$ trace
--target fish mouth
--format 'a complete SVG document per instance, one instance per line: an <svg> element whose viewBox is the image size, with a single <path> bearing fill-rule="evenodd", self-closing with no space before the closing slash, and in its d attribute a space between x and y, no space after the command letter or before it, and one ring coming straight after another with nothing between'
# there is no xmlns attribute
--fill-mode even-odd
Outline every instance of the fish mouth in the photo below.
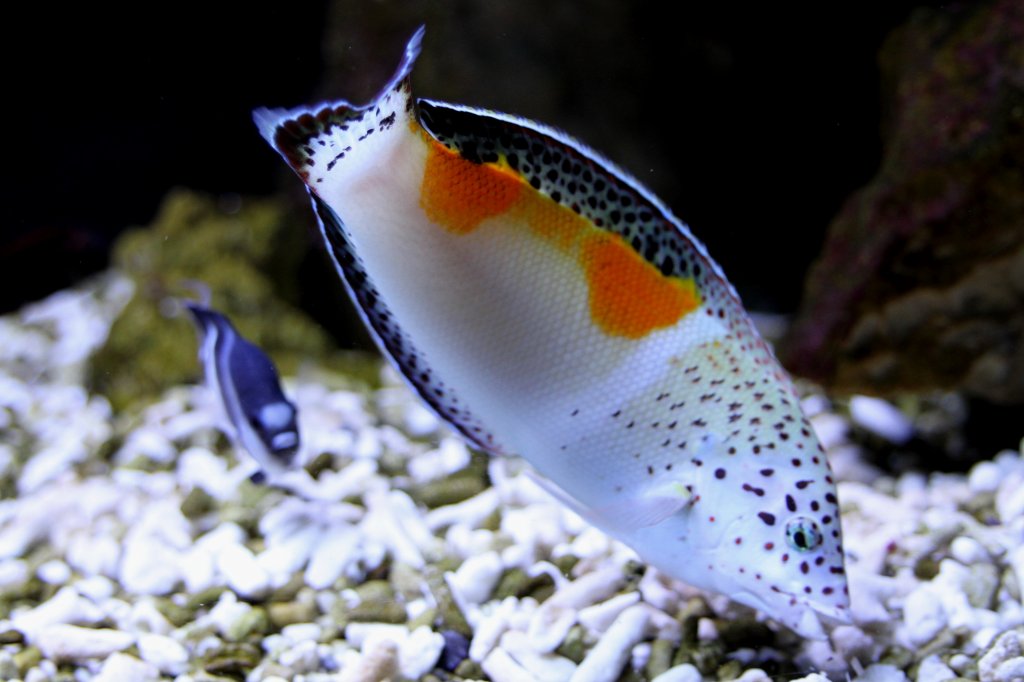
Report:
<svg viewBox="0 0 1024 682"><path fill-rule="evenodd" d="M829 638L825 625L830 630L837 625L852 623L848 607L841 605L836 606L817 603L786 592L780 591L775 593L768 599L761 595L745 592L733 596L734 600L752 607L767 615L772 619L786 626L802 637L814 640L825 640Z"/></svg>

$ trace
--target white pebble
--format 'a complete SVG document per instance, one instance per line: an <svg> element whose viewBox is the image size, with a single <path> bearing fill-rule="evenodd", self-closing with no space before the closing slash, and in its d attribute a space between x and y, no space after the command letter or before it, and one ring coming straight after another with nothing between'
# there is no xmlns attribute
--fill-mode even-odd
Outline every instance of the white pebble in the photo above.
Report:
<svg viewBox="0 0 1024 682"><path fill-rule="evenodd" d="M498 607L483 615L474 625L473 634L468 653L470 659L477 662L483 661L494 648L502 635L509 628L509 620L516 607L515 598L509 597L500 603ZM557 647L560 641L549 649L543 651L550 651Z"/></svg>
<svg viewBox="0 0 1024 682"><path fill-rule="evenodd" d="M67 548L65 559L74 569L87 576L114 576L118 574L119 564L121 557L121 544L117 539L105 533L95 534L88 532L74 532Z"/></svg>
<svg viewBox="0 0 1024 682"><path fill-rule="evenodd" d="M404 642L400 644L399 655L399 667L403 678L410 679L420 679L434 668L441 654L445 644L443 636L426 626L420 626L409 634Z"/></svg>
<svg viewBox="0 0 1024 682"><path fill-rule="evenodd" d="M571 682L614 682L619 676L629 658L632 647L644 639L650 620L649 610L643 605L635 605L625 610L602 636L595 646L589 651L571 678Z"/></svg>
<svg viewBox="0 0 1024 682"><path fill-rule="evenodd" d="M577 619L579 623L594 633L600 634L606 631L617 617L627 608L639 602L641 595L637 592L630 592L617 595L607 600L584 608L579 611Z"/></svg>
<svg viewBox="0 0 1024 682"><path fill-rule="evenodd" d="M941 599L927 583L908 596L904 604L904 625L906 637L913 648L929 641L938 634L947 623L947 616L943 608Z"/></svg>
<svg viewBox="0 0 1024 682"><path fill-rule="evenodd" d="M17 586L22 584L28 579L29 573L26 563L20 559L5 559L0 561L0 589L5 589Z"/></svg>
<svg viewBox="0 0 1024 682"><path fill-rule="evenodd" d="M319 660L318 645L316 641L303 641L295 644L281 653L278 658L279 662L293 673L313 672L319 666Z"/></svg>
<svg viewBox="0 0 1024 682"><path fill-rule="evenodd" d="M675 612L680 600L679 593L665 584L668 580L664 574L654 568L648 568L639 582L638 589L643 598L644 602L650 604L661 611L670 612Z"/></svg>
<svg viewBox="0 0 1024 682"><path fill-rule="evenodd" d="M559 682L570 679L577 667L574 662L562 656L552 653L539 653L534 650L528 637L522 631L512 630L505 633L501 640L501 648L508 652L515 661L519 664L539 682Z"/></svg>
<svg viewBox="0 0 1024 682"><path fill-rule="evenodd" d="M139 457L147 458L153 461L163 463L170 462L178 455L177 450L164 434L152 426L143 426L131 432L126 439L125 443L115 456L118 462L129 463Z"/></svg>
<svg viewBox="0 0 1024 682"><path fill-rule="evenodd" d="M179 554L168 547L156 538L148 538L137 535L125 545L119 572L119 582L129 593L153 595L164 595L173 591L181 578L178 560Z"/></svg>
<svg viewBox="0 0 1024 682"><path fill-rule="evenodd" d="M347 566L359 559L359 548L363 540L359 532L353 527L346 525L337 525L319 538L316 546L312 548L311 557L307 566L304 577L306 584L315 589L326 589L333 585L344 573Z"/></svg>
<svg viewBox="0 0 1024 682"><path fill-rule="evenodd" d="M177 675L183 673L188 668L189 656L188 651L181 643L169 636L151 633L143 633L138 636L137 646L142 659L154 665L162 672L169 675Z"/></svg>
<svg viewBox="0 0 1024 682"><path fill-rule="evenodd" d="M983 461L974 465L970 471L968 477L968 485L971 491L977 493L984 493L995 492L999 487L1004 475L997 464L991 461Z"/></svg>
<svg viewBox="0 0 1024 682"><path fill-rule="evenodd" d="M34 453L25 465L18 480L18 490L23 495L39 490L43 486L54 482L73 468L73 465L85 459L88 453L82 443L68 439L62 439L57 442Z"/></svg>
<svg viewBox="0 0 1024 682"><path fill-rule="evenodd" d="M470 528L476 528L498 508L499 500L497 489L489 488L466 500L455 504L439 507L427 513L427 524L433 530L437 530L459 522Z"/></svg>
<svg viewBox="0 0 1024 682"><path fill-rule="evenodd" d="M1000 635L985 654L978 660L978 672L980 679L988 681L996 679L997 672L1003 664L1021 657L1022 652L1020 638L1016 631L1010 630Z"/></svg>
<svg viewBox="0 0 1024 682"><path fill-rule="evenodd" d="M710 641L718 639L718 631L714 621L709 618L698 618L697 636L700 641Z"/></svg>
<svg viewBox="0 0 1024 682"><path fill-rule="evenodd" d="M965 565L969 565L982 562L988 560L988 553L982 545L976 540L968 536L958 536L950 543L950 553L953 558Z"/></svg>
<svg viewBox="0 0 1024 682"><path fill-rule="evenodd" d="M404 425L407 432L414 437L420 437L429 435L437 431L442 423L436 415L418 402L410 402L407 406L404 415Z"/></svg>
<svg viewBox="0 0 1024 682"><path fill-rule="evenodd" d="M316 623L295 623L283 627L280 634L288 644L293 645L306 641L318 641L322 633L322 627Z"/></svg>
<svg viewBox="0 0 1024 682"><path fill-rule="evenodd" d="M22 632L31 639L35 632L52 625L72 623L81 624L92 624L100 622L104 617L102 612L95 604L80 596L74 588L67 586L60 588L50 599L30 610L17 613L11 618L12 626Z"/></svg>
<svg viewBox="0 0 1024 682"><path fill-rule="evenodd" d="M37 569L36 575L42 582L53 585L60 585L68 582L72 574L70 567L65 562L58 559L52 559L41 564Z"/></svg>
<svg viewBox="0 0 1024 682"><path fill-rule="evenodd" d="M949 660L949 666L957 673L962 675L972 665L973 661L970 657L962 653L954 653Z"/></svg>
<svg viewBox="0 0 1024 682"><path fill-rule="evenodd" d="M999 665L994 674L993 682L1018 682L1024 678L1024 657L1017 657L1005 661Z"/></svg>
<svg viewBox="0 0 1024 682"><path fill-rule="evenodd" d="M264 535L266 548L258 554L257 558L260 564L270 575L275 583L281 580L285 581L307 564L310 556L323 539L323 529L316 525L310 525L286 534L282 537ZM337 565L344 562L336 561Z"/></svg>
<svg viewBox="0 0 1024 682"><path fill-rule="evenodd" d="M236 494L240 478L232 474L228 469L225 459L202 447L190 447L178 456L177 465L177 476L180 486L185 489L199 488L217 500L229 500Z"/></svg>
<svg viewBox="0 0 1024 682"><path fill-rule="evenodd" d="M513 659L509 653L500 648L495 648L481 663L481 667L492 682L536 682L536 678Z"/></svg>
<svg viewBox="0 0 1024 682"><path fill-rule="evenodd" d="M654 678L651 682L703 682L703 677L697 668L691 664L683 664L669 669Z"/></svg>
<svg viewBox="0 0 1024 682"><path fill-rule="evenodd" d="M771 682L771 680L767 674L762 670L757 668L753 668L745 671L737 678L737 682Z"/></svg>
<svg viewBox="0 0 1024 682"><path fill-rule="evenodd" d="M856 423L871 432L895 444L900 445L905 443L911 439L914 433L914 427L910 420L897 408L887 401L877 398L865 396L852 396L849 404L851 419Z"/></svg>
<svg viewBox="0 0 1024 682"><path fill-rule="evenodd" d="M418 569L422 569L426 563L417 541L423 539L423 532L433 540L432 535L409 497L400 491L372 493L366 496L368 511L361 525L364 535L388 548L394 559Z"/></svg>
<svg viewBox="0 0 1024 682"><path fill-rule="evenodd" d="M355 647L363 648L368 642L382 640L399 641L408 635L408 629L403 625L398 625L378 623L350 623L345 628L345 639Z"/></svg>
<svg viewBox="0 0 1024 682"><path fill-rule="evenodd" d="M358 459L377 459L380 455L383 449L376 429L367 428L360 431L352 448L352 456Z"/></svg>
<svg viewBox="0 0 1024 682"><path fill-rule="evenodd" d="M849 428L847 422L841 417L832 413L822 413L810 418L813 429L823 447L827 450L844 442Z"/></svg>
<svg viewBox="0 0 1024 682"><path fill-rule="evenodd" d="M895 666L886 664L873 664L866 669L862 675L857 678L859 682L906 682L907 678L904 672Z"/></svg>
<svg viewBox="0 0 1024 682"><path fill-rule="evenodd" d="M47 658L57 661L79 661L90 658L103 658L129 647L134 643L135 637L129 633L110 629L95 629L66 624L56 624L44 627L34 634L31 640Z"/></svg>
<svg viewBox="0 0 1024 682"><path fill-rule="evenodd" d="M92 678L93 682L122 682L126 680L141 682L146 682L159 679L160 673L156 666L129 655L121 653L115 653L105 660L98 675Z"/></svg>
<svg viewBox="0 0 1024 682"><path fill-rule="evenodd" d="M870 660L871 653L875 643L875 638L871 637L858 627L851 625L841 625L834 628L830 634L830 640L835 652L847 660L855 658L862 660Z"/></svg>
<svg viewBox="0 0 1024 682"><path fill-rule="evenodd" d="M130 609L123 623L118 621L118 626L123 629L161 634L168 634L173 630L173 626L160 611L152 598L144 598L130 607Z"/></svg>
<svg viewBox="0 0 1024 682"><path fill-rule="evenodd" d="M227 635L232 629L233 625L248 613L252 608L248 603L239 601L234 592L224 591L217 602L199 622L203 624L209 623L213 625L220 634Z"/></svg>
<svg viewBox="0 0 1024 682"><path fill-rule="evenodd" d="M214 555L201 545L197 544L182 555L178 564L181 576L187 591L193 594L222 583L218 574Z"/></svg>
<svg viewBox="0 0 1024 682"><path fill-rule="evenodd" d="M470 461L470 455L467 447L462 441L453 437L449 437L442 440L438 448L418 455L409 461L408 466L409 473L416 482L422 483L438 479L461 469L468 465Z"/></svg>
<svg viewBox="0 0 1024 682"><path fill-rule="evenodd" d="M229 545L221 550L217 555L216 564L218 570L224 577L229 587L240 596L247 598L258 598L264 596L270 590L270 582L269 577L252 552L242 545Z"/></svg>
<svg viewBox="0 0 1024 682"><path fill-rule="evenodd" d="M956 673L940 659L936 653L926 657L920 662L918 672L917 679L922 681L933 682L946 682L957 677Z"/></svg>
<svg viewBox="0 0 1024 682"><path fill-rule="evenodd" d="M502 574L503 567L500 557L497 552L493 551L467 558L456 571L446 573L445 578L455 600L465 612L465 605L479 605L489 600L491 594Z"/></svg>
<svg viewBox="0 0 1024 682"><path fill-rule="evenodd" d="M374 648L359 655L354 652L340 662L341 672L336 682L376 682L395 678L398 674L397 665L397 648L394 643L385 641L380 643Z"/></svg>
<svg viewBox="0 0 1024 682"><path fill-rule="evenodd" d="M115 590L115 586L113 582L104 576L96 575L77 581L74 585L75 589L83 596L95 602L99 602L112 596Z"/></svg>

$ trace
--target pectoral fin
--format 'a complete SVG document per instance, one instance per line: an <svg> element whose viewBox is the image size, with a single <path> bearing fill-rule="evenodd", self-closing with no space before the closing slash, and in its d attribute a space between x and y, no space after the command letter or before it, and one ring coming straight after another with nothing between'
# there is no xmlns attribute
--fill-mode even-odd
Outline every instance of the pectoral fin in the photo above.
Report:
<svg viewBox="0 0 1024 682"><path fill-rule="evenodd" d="M614 534L623 535L640 528L645 528L657 525L684 508L692 501L693 495L687 487L677 481L666 482L664 485L642 491L640 495L617 500L608 504L595 507L587 507L549 480L530 470L526 474L541 487L563 504L571 509L593 525Z"/></svg>

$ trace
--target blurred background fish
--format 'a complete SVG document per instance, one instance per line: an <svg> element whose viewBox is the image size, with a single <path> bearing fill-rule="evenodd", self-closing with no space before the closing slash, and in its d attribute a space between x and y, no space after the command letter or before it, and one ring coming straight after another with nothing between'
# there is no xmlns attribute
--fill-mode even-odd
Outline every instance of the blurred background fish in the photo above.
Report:
<svg viewBox="0 0 1024 682"><path fill-rule="evenodd" d="M261 349L244 338L224 315L203 304L191 301L182 301L196 325L199 336L199 357L207 384L214 391L223 407L230 427L232 440L255 459L261 469L253 477L254 482L272 481L296 465L300 441L296 406L284 395L274 363Z"/></svg>

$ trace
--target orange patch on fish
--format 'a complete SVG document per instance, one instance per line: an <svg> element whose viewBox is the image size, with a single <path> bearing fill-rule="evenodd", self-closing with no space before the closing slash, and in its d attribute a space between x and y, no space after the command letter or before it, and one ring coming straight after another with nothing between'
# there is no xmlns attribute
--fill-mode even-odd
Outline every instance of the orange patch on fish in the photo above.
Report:
<svg viewBox="0 0 1024 682"><path fill-rule="evenodd" d="M601 230L577 213L529 187L518 173L500 164L471 162L436 141L428 140L428 153L420 194L420 203L429 219L451 233L468 235L485 220L505 214L563 252L576 252L575 256L583 269L588 289L590 315L595 324L609 335L638 339L653 331L673 325L700 305L700 297L692 280L666 276L632 249L621 237Z"/></svg>
<svg viewBox="0 0 1024 682"><path fill-rule="evenodd" d="M465 234L473 231L485 220L505 213L521 195L524 185L520 177L511 171L492 164L478 164L464 159L457 153L436 142L428 142L428 151L425 170L420 193L420 203L429 219L454 233Z"/></svg>
<svg viewBox="0 0 1024 682"><path fill-rule="evenodd" d="M587 237L581 247L580 258L588 284L590 315L595 324L609 335L638 339L655 330L671 326L700 305L700 298L693 280L665 276L653 265L642 258L619 236L607 233Z"/></svg>
<svg viewBox="0 0 1024 682"><path fill-rule="evenodd" d="M518 205L522 212L531 231L563 252L568 252L578 244L580 236L591 230L597 229L592 223L569 208L558 203L541 193L531 191L525 192Z"/></svg>

